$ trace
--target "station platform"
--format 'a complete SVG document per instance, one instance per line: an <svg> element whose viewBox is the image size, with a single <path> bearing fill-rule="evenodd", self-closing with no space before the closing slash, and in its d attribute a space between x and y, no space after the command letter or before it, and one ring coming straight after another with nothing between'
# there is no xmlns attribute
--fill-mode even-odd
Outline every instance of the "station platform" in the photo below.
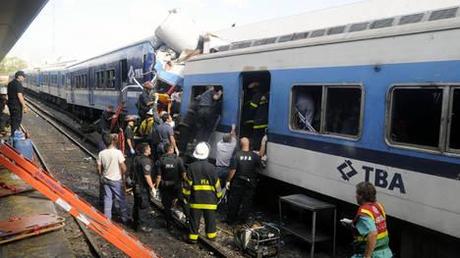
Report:
<svg viewBox="0 0 460 258"><path fill-rule="evenodd" d="M62 228L58 230L45 233L0 245L0 257L4 258L21 257L75 257ZM57 214L54 204L49 200L38 192L32 189L27 191L2 197L0 197L0 221L6 221L12 218L35 215L46 214ZM24 182L18 177L5 168L0 166L0 182L10 186L17 186L24 185Z"/></svg>

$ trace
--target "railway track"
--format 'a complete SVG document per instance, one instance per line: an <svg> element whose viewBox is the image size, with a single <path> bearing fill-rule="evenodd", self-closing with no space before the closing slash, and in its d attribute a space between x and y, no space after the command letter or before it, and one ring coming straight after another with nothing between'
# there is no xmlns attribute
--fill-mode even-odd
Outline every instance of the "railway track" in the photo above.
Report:
<svg viewBox="0 0 460 258"><path fill-rule="evenodd" d="M81 132L74 126L69 125L69 123L60 119L51 112L43 107L34 100L30 98L26 98L28 106L32 112L44 120L69 140L83 152L90 157L95 160L97 157L96 151L90 150L92 146L95 149L97 145L95 142L87 141L86 144L91 146L86 146L80 141L87 138L85 134ZM212 256L233 258L231 257L238 257L229 253L228 250L225 250L215 243L209 240L203 235L199 239L199 245L207 250ZM92 252L95 257L103 257L105 256L98 246L97 241L88 231L88 229L77 220L75 220L78 224ZM37 147L35 145L34 148L38 158L42 165L47 171L51 171L43 156ZM176 223L183 228L187 228L187 225L176 218ZM154 202L154 204L158 210L163 210L160 202ZM223 233L229 234L224 229ZM48 106L47 108L52 108Z"/></svg>

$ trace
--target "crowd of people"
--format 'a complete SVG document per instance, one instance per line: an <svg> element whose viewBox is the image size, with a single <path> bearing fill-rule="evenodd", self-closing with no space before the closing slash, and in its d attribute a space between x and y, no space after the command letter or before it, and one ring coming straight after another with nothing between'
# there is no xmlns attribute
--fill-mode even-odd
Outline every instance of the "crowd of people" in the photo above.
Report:
<svg viewBox="0 0 460 258"><path fill-rule="evenodd" d="M187 240L195 244L199 236L200 220L204 216L206 237L213 240L217 237L216 220L219 206L226 205L226 217L225 222L231 225L246 223L250 213L260 170L264 168L263 160L266 152L268 119L268 94L261 91L258 83L253 83L248 87L254 89L254 94L248 103L250 111L242 117L252 130L251 137L237 137L235 124L215 145L215 162L209 159L211 148L208 141L213 131L221 109L222 90L210 86L192 101L185 116L180 122L181 128L177 128L170 112L179 110L181 90L172 93L171 101L161 102L161 95L154 91L155 85L149 81L144 84L144 90L137 101L138 116L132 115L126 116L122 128L113 121L120 118L113 106L109 106L102 114L99 122L101 137L100 150L97 160L97 170L100 176L100 198L105 216L112 219L112 209L116 201L118 205L121 222L143 232L152 232L146 212L151 207L154 199L160 200L163 206L166 227L170 229L174 222L172 209L180 209L186 215L189 227ZM352 229L354 237L354 257L393 257L390 249L384 206L376 200L376 189L371 183L363 182L356 185L356 200L359 205L358 212L353 220L343 219L342 223ZM25 74L19 70L8 86L8 98L2 97L1 106L3 110L7 104L10 113L11 133L19 129L23 113L27 112L21 83L25 78ZM130 187L134 196L134 204L130 217L125 194ZM191 141L197 142L188 160L185 145ZM181 145L176 140L176 132L181 135ZM0 127L3 126L4 117L0 117ZM226 196L228 201L220 201ZM306 114L305 119L312 121Z"/></svg>

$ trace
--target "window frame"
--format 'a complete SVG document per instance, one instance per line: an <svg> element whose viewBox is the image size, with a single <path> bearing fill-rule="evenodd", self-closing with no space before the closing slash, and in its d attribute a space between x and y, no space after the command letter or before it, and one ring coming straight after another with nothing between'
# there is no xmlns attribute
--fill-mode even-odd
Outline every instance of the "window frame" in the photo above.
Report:
<svg viewBox="0 0 460 258"><path fill-rule="evenodd" d="M364 86L362 82L357 82L355 83L297 83L291 84L290 89L289 98L288 123L288 127L289 131L296 133L326 137L354 141L359 141L362 137L363 133L363 129L365 108L365 91ZM359 122L358 135L350 135L337 133L333 132L329 132L325 131L326 127L326 120L327 104L327 88L344 88L359 89L361 92L360 115ZM322 89L321 99L320 118L320 127L318 132L314 132L293 128L292 123L292 119L293 95L294 95L293 91L295 87L321 87Z"/></svg>
<svg viewBox="0 0 460 258"><path fill-rule="evenodd" d="M384 141L388 146L401 149L412 150L436 154L445 154L446 153L446 121L449 103L446 106L446 101L449 101L449 94L451 87L456 83L394 83L388 88L385 103L386 106L385 111L384 136ZM439 142L437 147L406 143L400 143L394 142L391 138L392 119L393 95L394 90L399 88L408 89L441 89L443 98L442 102L439 133Z"/></svg>
<svg viewBox="0 0 460 258"><path fill-rule="evenodd" d="M219 83L215 83L215 84L210 83L208 84L205 83L201 84L195 84L190 87L190 101L189 103L193 102L195 99L193 95L193 88L196 87L206 87L208 86L221 87L223 93L224 93L224 88L223 84ZM223 99L223 95L222 96L222 101Z"/></svg>
<svg viewBox="0 0 460 258"><path fill-rule="evenodd" d="M460 84L454 85L456 84L450 84L449 87L449 97L448 101L449 101L448 105L448 109L446 119L447 119L446 128L446 129L445 152L451 154L460 155L460 149L450 148L450 139L452 123L452 114L454 101L453 96L454 98L454 93L455 89L460 91Z"/></svg>

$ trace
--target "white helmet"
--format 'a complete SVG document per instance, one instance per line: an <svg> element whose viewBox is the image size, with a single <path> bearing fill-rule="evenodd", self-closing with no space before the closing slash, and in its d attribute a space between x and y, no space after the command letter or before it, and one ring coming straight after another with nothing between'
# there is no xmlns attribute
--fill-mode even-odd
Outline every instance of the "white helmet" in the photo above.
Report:
<svg viewBox="0 0 460 258"><path fill-rule="evenodd" d="M203 160L208 158L210 150L209 144L205 142L201 142L197 144L193 153L193 157L194 157L197 159Z"/></svg>
<svg viewBox="0 0 460 258"><path fill-rule="evenodd" d="M148 115L152 115L153 117L154 113L153 109L151 109L146 113Z"/></svg>

